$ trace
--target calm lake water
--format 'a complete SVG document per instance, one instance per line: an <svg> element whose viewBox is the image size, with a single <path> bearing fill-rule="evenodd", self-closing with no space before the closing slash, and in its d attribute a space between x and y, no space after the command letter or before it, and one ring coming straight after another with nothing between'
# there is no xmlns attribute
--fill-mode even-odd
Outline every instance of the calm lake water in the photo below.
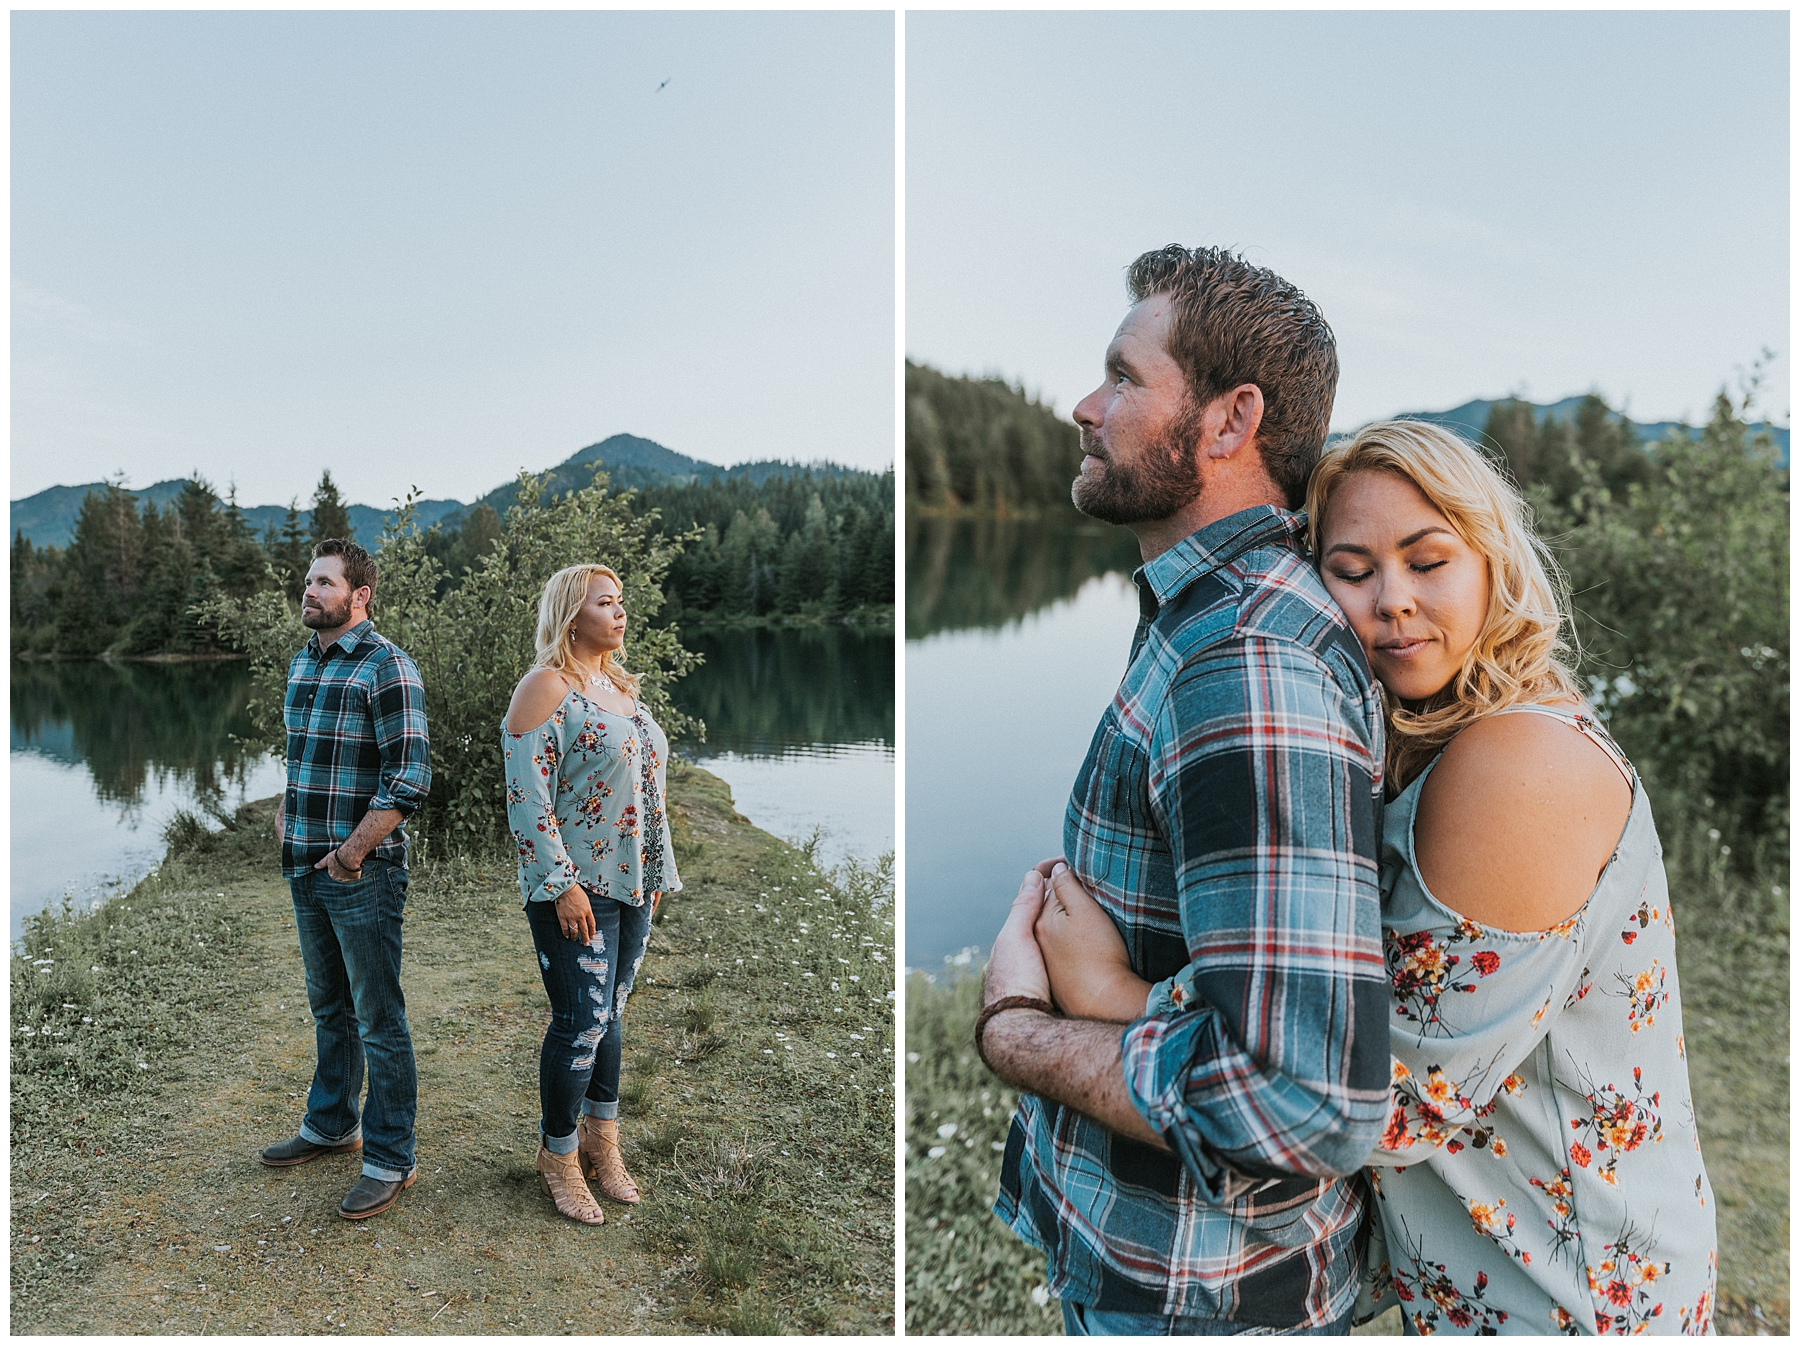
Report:
<svg viewBox="0 0 1800 1346"><path fill-rule="evenodd" d="M249 695L247 664L235 663L182 664L15 663L11 667L11 936L21 938L23 917L67 898L80 904L104 899L139 879L163 855L162 828L178 808L196 809L204 800L226 809L281 792L286 777L280 762L241 750L231 735L249 733L244 707Z"/></svg>
<svg viewBox="0 0 1800 1346"><path fill-rule="evenodd" d="M143 876L163 855L162 828L176 810L207 802L226 808L281 792L286 776L279 760L243 752L230 736L247 733L248 666L240 663L195 664L15 663L11 670L11 933L18 941L24 916L67 898L79 904L102 900ZM677 690L678 705L708 722L707 742L675 746L730 783L738 810L775 835L801 838L821 829L820 857L835 863L850 855L870 858L894 846L893 635L826 629L689 632L685 641L707 659Z"/></svg>
<svg viewBox="0 0 1800 1346"><path fill-rule="evenodd" d="M675 749L730 783L737 809L763 829L783 838L804 839L819 829L821 858L835 864L850 856L869 859L894 849L895 789L894 635L834 627L685 632L682 641L706 661L675 687L676 704L708 725L705 743L678 742Z"/></svg>
<svg viewBox="0 0 1800 1346"><path fill-rule="evenodd" d="M984 958L1027 867L1061 851L1061 826L1068 795L1097 723L1124 672L1138 610L1129 575L1139 559L1134 537L1123 530L1092 523L927 521L909 522L906 666L908 743L905 963L928 972L942 971L945 959L975 947Z"/></svg>

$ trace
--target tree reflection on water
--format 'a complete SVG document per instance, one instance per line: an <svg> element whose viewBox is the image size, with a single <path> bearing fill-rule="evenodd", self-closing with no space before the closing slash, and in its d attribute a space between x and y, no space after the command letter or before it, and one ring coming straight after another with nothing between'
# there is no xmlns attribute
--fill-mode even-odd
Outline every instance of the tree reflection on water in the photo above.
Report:
<svg viewBox="0 0 1800 1346"><path fill-rule="evenodd" d="M681 642L706 660L671 689L678 707L707 724L706 749L779 756L789 748L878 742L891 749L894 743L894 653L892 632L831 627L682 629Z"/></svg>
<svg viewBox="0 0 1800 1346"><path fill-rule="evenodd" d="M227 786L241 784L264 757L236 740L250 729L244 709L252 693L246 664L233 661L176 664L87 661L45 663L14 660L11 670L11 749L33 751L67 764L88 769L100 799L131 809L141 802L153 772L158 782L180 784L201 799L220 796Z"/></svg>
<svg viewBox="0 0 1800 1346"><path fill-rule="evenodd" d="M1059 517L1044 519L980 519L908 518L907 529L906 639L915 640L946 631L1002 626L1074 595L1088 580L1112 572L1130 573L1141 561L1136 540L1128 530L1084 519Z"/></svg>

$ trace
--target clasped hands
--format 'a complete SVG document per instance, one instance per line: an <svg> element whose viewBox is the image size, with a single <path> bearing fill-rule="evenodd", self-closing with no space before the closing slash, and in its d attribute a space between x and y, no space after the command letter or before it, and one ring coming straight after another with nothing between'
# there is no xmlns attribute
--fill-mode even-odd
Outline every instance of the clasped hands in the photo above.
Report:
<svg viewBox="0 0 1800 1346"><path fill-rule="evenodd" d="M1065 1016L1124 1023L1142 1017L1151 985L1133 972L1126 947L1117 927L1059 856L1044 861L1026 873L990 957L984 982L984 1004L1017 994L1052 1001Z"/></svg>

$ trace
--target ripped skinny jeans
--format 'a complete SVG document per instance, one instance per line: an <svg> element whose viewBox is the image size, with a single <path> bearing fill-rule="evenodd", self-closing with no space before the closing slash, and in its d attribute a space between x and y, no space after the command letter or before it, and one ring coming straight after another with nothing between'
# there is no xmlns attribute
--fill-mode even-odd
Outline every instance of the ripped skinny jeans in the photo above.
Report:
<svg viewBox="0 0 1800 1346"><path fill-rule="evenodd" d="M541 1130L545 1147L557 1154L575 1151L578 1112L606 1120L617 1116L622 1046L622 1015L644 955L650 928L651 905L631 906L588 892L597 930L592 944L578 943L562 934L553 901L531 901L526 908L543 982L551 1004L552 1017L543 1040L540 1059Z"/></svg>

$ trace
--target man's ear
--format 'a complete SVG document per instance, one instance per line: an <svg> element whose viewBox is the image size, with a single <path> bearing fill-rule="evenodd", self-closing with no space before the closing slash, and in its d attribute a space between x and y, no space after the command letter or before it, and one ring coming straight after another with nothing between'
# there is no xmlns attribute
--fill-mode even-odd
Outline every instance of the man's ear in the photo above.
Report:
<svg viewBox="0 0 1800 1346"><path fill-rule="evenodd" d="M372 599L372 586L364 585L353 591L350 599L352 608L361 608L366 611Z"/></svg>
<svg viewBox="0 0 1800 1346"><path fill-rule="evenodd" d="M1217 459L1231 458L1240 450L1252 444L1260 427L1265 405L1261 388L1252 383L1244 383L1218 396L1208 407L1206 413L1206 456Z"/></svg>

